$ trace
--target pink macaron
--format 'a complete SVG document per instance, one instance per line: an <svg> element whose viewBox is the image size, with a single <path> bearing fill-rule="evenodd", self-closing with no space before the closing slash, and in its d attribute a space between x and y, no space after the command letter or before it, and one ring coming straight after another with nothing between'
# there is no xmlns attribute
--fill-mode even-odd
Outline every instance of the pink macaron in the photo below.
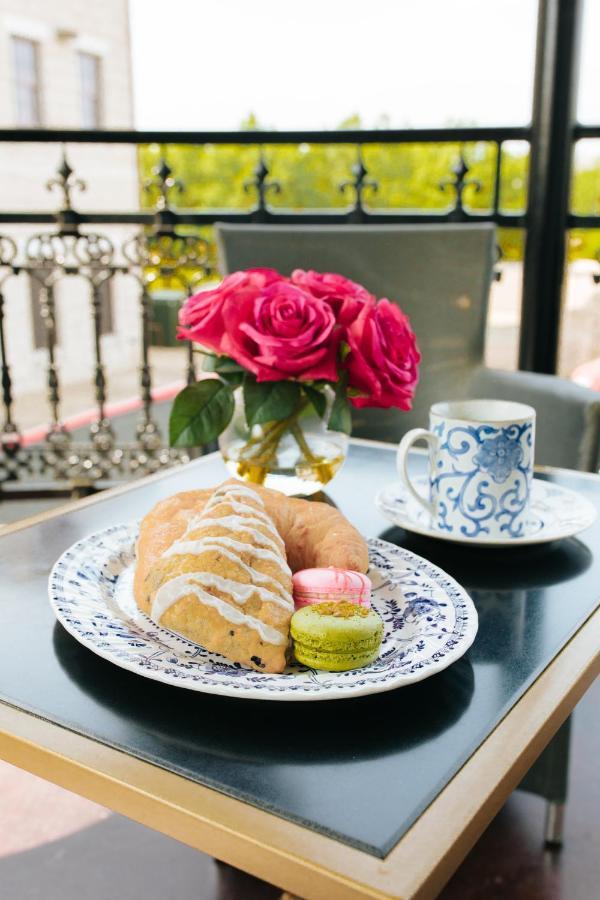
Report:
<svg viewBox="0 0 600 900"><path fill-rule="evenodd" d="M348 601L369 609L371 596L371 581L367 576L359 572L331 567L300 570L293 575L293 589L294 599L296 610L305 606L328 601Z"/></svg>

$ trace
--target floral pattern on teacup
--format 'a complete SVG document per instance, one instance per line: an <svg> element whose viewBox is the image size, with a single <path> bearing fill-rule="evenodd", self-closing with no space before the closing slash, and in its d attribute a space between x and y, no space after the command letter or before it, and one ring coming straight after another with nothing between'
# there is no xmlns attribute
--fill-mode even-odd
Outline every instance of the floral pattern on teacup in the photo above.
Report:
<svg viewBox="0 0 600 900"><path fill-rule="evenodd" d="M509 437L504 432L499 435L482 441L480 449L472 459L482 470L489 472L495 483L504 483L510 475L512 470L520 466L523 459L523 449L516 440Z"/></svg>
<svg viewBox="0 0 600 900"><path fill-rule="evenodd" d="M437 506L436 527L440 530L470 538L496 533L511 538L524 536L532 476L533 427L531 422L498 427L490 425L449 425L441 421L432 430L441 440L435 456L435 473L431 480L431 496ZM504 485L506 489L499 491L493 485Z"/></svg>

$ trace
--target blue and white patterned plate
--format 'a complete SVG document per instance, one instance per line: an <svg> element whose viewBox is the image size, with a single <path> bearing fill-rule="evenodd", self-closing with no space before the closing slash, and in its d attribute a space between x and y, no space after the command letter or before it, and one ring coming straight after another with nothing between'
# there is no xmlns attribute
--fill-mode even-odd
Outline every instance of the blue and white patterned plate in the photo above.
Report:
<svg viewBox="0 0 600 900"><path fill-rule="evenodd" d="M266 674L246 669L158 626L136 607L132 591L134 554L137 525L123 523L84 538L65 552L56 563L49 578L49 600L59 621L71 635L90 650L121 667L154 680L203 692L255 699L286 700L321 700L351 697L390 690L423 679L443 669L462 656L471 645L477 631L477 613L469 596L448 574L415 554L379 539L369 539L370 575L373 582L373 606L385 622L385 634L379 659L365 668L339 673L324 672L297 665L291 666L282 674Z"/></svg>
<svg viewBox="0 0 600 900"><path fill-rule="evenodd" d="M489 538L482 527L475 537L452 534L434 525L428 512L418 504L402 482L393 483L380 490L375 499L376 507L391 522L407 531L425 536L459 543L501 547L546 543L573 536L593 525L597 514L594 505L579 493L552 483L534 477L531 492L531 506L524 528L524 534L517 537ZM423 475L413 479L413 485L424 497L428 496L429 476Z"/></svg>

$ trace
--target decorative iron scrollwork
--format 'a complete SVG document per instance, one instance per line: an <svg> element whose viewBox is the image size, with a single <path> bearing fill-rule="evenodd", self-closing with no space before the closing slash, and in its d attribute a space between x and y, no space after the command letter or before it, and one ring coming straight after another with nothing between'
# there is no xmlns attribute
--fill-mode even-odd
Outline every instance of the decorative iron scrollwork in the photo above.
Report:
<svg viewBox="0 0 600 900"><path fill-rule="evenodd" d="M71 192L75 189L82 191L87 189L86 183L81 179L76 176L74 170L67 160L65 150L55 176L48 180L46 184L47 189L51 191L56 188L62 193L62 210L72 210Z"/></svg>
<svg viewBox="0 0 600 900"><path fill-rule="evenodd" d="M105 235L93 232L87 232L78 235L73 245L73 252L76 259L80 265L86 267L92 271L100 270L105 271L110 270L114 263L114 246L111 240Z"/></svg>
<svg viewBox="0 0 600 900"><path fill-rule="evenodd" d="M5 235L0 235L0 270L5 269L0 275L0 364L2 393L3 415L2 425L0 431L0 449L9 466L8 476L12 480L16 479L20 465L26 465L21 453L21 436L18 428L13 418L13 395L11 374L7 356L5 328L5 318L3 284L13 274L15 261L17 257L17 245L13 239Z"/></svg>
<svg viewBox="0 0 600 900"><path fill-rule="evenodd" d="M0 234L0 268L5 267L12 267L13 264L17 257L18 250L16 242L10 237L8 235Z"/></svg>
<svg viewBox="0 0 600 900"><path fill-rule="evenodd" d="M155 234L168 234L174 231L177 223L177 216L173 209L171 202L171 195L175 193L182 194L184 189L184 183L172 176L172 171L165 158L161 157L159 164L152 169L153 177L145 181L142 189L150 198L155 210L153 230Z"/></svg>
<svg viewBox="0 0 600 900"><path fill-rule="evenodd" d="M79 489L92 486L100 482L134 477L155 472L163 467L190 461L193 455L186 451L174 450L162 446L157 449L145 449L132 442L116 445L107 450L93 448L87 443L75 442L63 443L50 441L19 449L13 454L9 454L3 445L0 455L0 483L19 480L25 475L37 481L50 478L54 481Z"/></svg>
<svg viewBox="0 0 600 900"><path fill-rule="evenodd" d="M259 220L265 217L268 210L267 203L267 194L271 193L280 194L282 190L280 183L273 180L269 180L270 171L265 159L262 151L261 151L258 163L254 171L252 178L245 181L243 186L246 193L255 193L257 200L257 204L253 212L253 217Z"/></svg>
<svg viewBox="0 0 600 900"><path fill-rule="evenodd" d="M454 177L442 180L439 184L440 190L452 189L455 193L455 200L454 205L449 214L449 218L459 220L465 218L465 210L463 200L465 189L471 185L478 194L482 188L481 182L476 179L467 178L470 168L466 161L462 149L459 154L458 160L452 171Z"/></svg>
<svg viewBox="0 0 600 900"><path fill-rule="evenodd" d="M153 177L145 181L143 185L143 189L153 203L154 208L157 212L169 209L171 208L170 195L175 192L181 195L184 190L184 183L179 179L173 177L172 170L163 156L152 170Z"/></svg>
<svg viewBox="0 0 600 900"><path fill-rule="evenodd" d="M39 269L45 273L49 270L52 271L56 268L64 268L68 266L69 258L73 243L69 237L58 232L36 233L27 240L25 248L25 255L27 262L31 264L34 269Z"/></svg>
<svg viewBox="0 0 600 900"><path fill-rule="evenodd" d="M151 403L151 374L148 359L153 313L151 289L162 283L179 291L182 297L190 295L209 273L209 242L198 235L183 235L161 229L157 232L142 232L135 235L124 244L123 251L126 258L134 267L134 272L140 283L140 305L142 325L142 356L140 382L144 413L142 421L138 426L137 437L144 446L156 448L161 440L158 430L150 415ZM186 380L189 385L196 380L196 375L193 348L190 342L187 346Z"/></svg>
<svg viewBox="0 0 600 900"><path fill-rule="evenodd" d="M379 189L379 183L373 178L369 176L369 172L365 165L361 149L359 147L357 159L351 170L352 178L342 182L339 186L339 191L344 194L349 188L353 191L355 200L353 209L351 213L351 219L358 221L362 221L366 211L364 201L366 192L376 193Z"/></svg>
<svg viewBox="0 0 600 900"><path fill-rule="evenodd" d="M178 233L173 223L177 220L169 205L173 192L182 192L183 184L174 177L163 157L145 188L155 191L155 225L126 240L121 248L126 264L116 261L115 246L108 236L99 232L80 230L80 216L72 206L72 190L86 188L63 155L57 175L48 182L48 188L62 191L62 206L56 214L57 229L36 233L25 241L22 264L18 264L18 249L14 239L0 235L0 289L5 280L22 272L37 283L41 318L45 327L47 397L50 410L50 422L44 441L24 448L13 415L13 388L6 350L4 297L0 291L0 341L3 423L0 429L0 482L22 478L48 478L80 487L119 477L130 477L155 471L161 467L190 459L190 453L167 448L153 413L152 380L149 352L153 300L149 292L152 287L164 283L174 286L186 297L210 271L208 240L198 235ZM142 409L133 442L118 442L106 412L107 378L102 349L102 290L118 272L135 277L139 285L142 334L139 383ZM96 420L90 425L90 442L75 441L60 419L61 391L56 354L56 320L55 287L65 276L83 277L89 285L93 333L93 379L97 411ZM193 348L188 344L186 371L187 382L195 380Z"/></svg>
<svg viewBox="0 0 600 900"><path fill-rule="evenodd" d="M106 379L102 348L102 290L110 281L114 273L114 249L111 241L105 236L92 233L80 235L75 243L74 252L81 265L80 272L88 281L90 288L93 329L94 353L94 383L97 408L97 420L90 426L90 438L95 449L104 452L109 451L114 446L115 434L105 412L106 398Z"/></svg>
<svg viewBox="0 0 600 900"><path fill-rule="evenodd" d="M62 194L62 205L56 215L61 233L77 233L79 222L79 216L73 207L71 195L72 191L76 189L83 192L87 189L86 183L75 175L75 171L68 162L64 148L62 158L55 176L47 181L46 188L51 191L57 188Z"/></svg>
<svg viewBox="0 0 600 900"><path fill-rule="evenodd" d="M176 233L157 233L150 231L139 233L127 240L123 246L124 257L137 269L141 281L149 286L161 279L170 281L187 294L208 275L210 246L207 240L198 235L183 235Z"/></svg>

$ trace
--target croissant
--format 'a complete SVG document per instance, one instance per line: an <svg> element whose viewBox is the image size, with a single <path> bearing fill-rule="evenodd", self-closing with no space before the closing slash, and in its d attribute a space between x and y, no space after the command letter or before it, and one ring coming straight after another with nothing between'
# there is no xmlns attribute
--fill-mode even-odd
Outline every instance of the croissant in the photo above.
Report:
<svg viewBox="0 0 600 900"><path fill-rule="evenodd" d="M248 487L238 484L227 484L214 491L200 514L190 516L184 533L165 550L146 575L146 587L151 601L150 614L154 621L231 660L262 671L281 672L285 668L289 637L290 620L294 609L291 572L286 560L284 543L258 494Z"/></svg>
<svg viewBox="0 0 600 900"><path fill-rule="evenodd" d="M364 539L339 511L327 504L286 497L279 492L231 480L214 489L182 492L158 503L142 521L137 545L134 590L137 605L157 622L226 657L262 671L283 671L293 604L291 597L291 571L328 565L365 572L368 566L368 551ZM202 605L202 615L198 615L198 599Z"/></svg>

